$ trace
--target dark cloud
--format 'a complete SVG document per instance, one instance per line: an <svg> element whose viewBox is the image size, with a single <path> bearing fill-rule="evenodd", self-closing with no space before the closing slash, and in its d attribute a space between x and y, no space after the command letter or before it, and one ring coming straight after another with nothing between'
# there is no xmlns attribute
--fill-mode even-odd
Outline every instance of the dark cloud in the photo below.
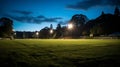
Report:
<svg viewBox="0 0 120 67"><path fill-rule="evenodd" d="M12 12L16 13L25 15L29 15L33 13L34 12L27 11L15 10Z"/></svg>
<svg viewBox="0 0 120 67"><path fill-rule="evenodd" d="M53 18L45 18L45 21L50 22L58 22L56 21L63 18L57 17Z"/></svg>
<svg viewBox="0 0 120 67"><path fill-rule="evenodd" d="M54 19L64 19L60 17L54 17L56 18L51 18Z"/></svg>
<svg viewBox="0 0 120 67"><path fill-rule="evenodd" d="M45 18L45 16L41 15L39 16L36 17L38 18Z"/></svg>
<svg viewBox="0 0 120 67"><path fill-rule="evenodd" d="M57 19L51 18L45 18L44 21L47 22L57 22Z"/></svg>
<svg viewBox="0 0 120 67"><path fill-rule="evenodd" d="M46 17L42 15L36 17L47 22L57 22L57 20L62 19L61 17L49 18Z"/></svg>
<svg viewBox="0 0 120 67"><path fill-rule="evenodd" d="M86 10L92 7L97 6L120 6L120 0L84 0L80 2L75 3L77 4L71 5L67 5L67 8L77 9L81 9Z"/></svg>
<svg viewBox="0 0 120 67"><path fill-rule="evenodd" d="M20 10L13 10L12 13L8 13L10 14L6 13L4 11L0 11L2 13L3 15L2 16L8 17L14 20L25 23L35 23L39 24L45 22L59 22L57 21L63 18L59 17L54 17L50 18L46 17L43 15L36 16L32 16L33 12ZM4 12L3 14L2 12L3 12Z"/></svg>
<svg viewBox="0 0 120 67"><path fill-rule="evenodd" d="M52 18L48 18L44 16L41 15L36 17L30 16L15 16L8 14L4 15L8 17L9 17L14 20L21 22L31 23L35 23L39 24L45 22L56 22L61 19L63 18L58 17Z"/></svg>

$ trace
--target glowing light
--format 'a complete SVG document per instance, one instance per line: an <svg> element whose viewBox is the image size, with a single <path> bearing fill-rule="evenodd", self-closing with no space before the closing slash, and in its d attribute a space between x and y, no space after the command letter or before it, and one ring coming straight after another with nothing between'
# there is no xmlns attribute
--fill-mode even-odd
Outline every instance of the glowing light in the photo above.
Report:
<svg viewBox="0 0 120 67"><path fill-rule="evenodd" d="M36 35L39 35L38 31L37 33L36 31Z"/></svg>
<svg viewBox="0 0 120 67"><path fill-rule="evenodd" d="M53 32L52 28L50 31L51 35Z"/></svg>
<svg viewBox="0 0 120 67"><path fill-rule="evenodd" d="M16 32L14 32L14 35L16 35Z"/></svg>
<svg viewBox="0 0 120 67"><path fill-rule="evenodd" d="M68 24L68 29L72 29L73 28L73 24Z"/></svg>

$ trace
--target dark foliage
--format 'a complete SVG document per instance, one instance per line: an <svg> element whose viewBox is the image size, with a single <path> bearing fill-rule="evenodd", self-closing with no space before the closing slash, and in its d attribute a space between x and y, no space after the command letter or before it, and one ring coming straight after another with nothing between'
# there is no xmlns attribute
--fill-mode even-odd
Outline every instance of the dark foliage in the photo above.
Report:
<svg viewBox="0 0 120 67"><path fill-rule="evenodd" d="M0 37L11 37L13 34L13 29L12 24L13 26L13 21L11 19L4 17L0 19Z"/></svg>
<svg viewBox="0 0 120 67"><path fill-rule="evenodd" d="M40 38L49 38L50 36L50 28L46 27L40 30Z"/></svg>
<svg viewBox="0 0 120 67"><path fill-rule="evenodd" d="M60 38L62 35L62 28L60 24L58 24L56 30L56 37L54 38Z"/></svg>
<svg viewBox="0 0 120 67"><path fill-rule="evenodd" d="M74 28L68 32L71 33L69 35L73 37L77 37L80 36L83 30L84 25L85 25L88 20L88 19L85 15L79 14L75 14L77 15L74 15L71 19L69 23L72 23L74 26Z"/></svg>
<svg viewBox="0 0 120 67"><path fill-rule="evenodd" d="M120 20L120 16L118 15L116 15L116 12L114 15L110 14L105 14L101 13L103 14L97 18L93 20L88 21L84 28L84 32L88 33L89 35L91 33L95 35L106 35L116 32L120 32L120 22L119 24Z"/></svg>

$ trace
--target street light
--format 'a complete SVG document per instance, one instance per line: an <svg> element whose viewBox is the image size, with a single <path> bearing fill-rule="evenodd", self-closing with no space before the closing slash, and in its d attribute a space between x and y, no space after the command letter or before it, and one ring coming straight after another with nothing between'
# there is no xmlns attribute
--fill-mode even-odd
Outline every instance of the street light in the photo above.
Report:
<svg viewBox="0 0 120 67"><path fill-rule="evenodd" d="M39 32L36 32L36 36L38 39Z"/></svg>
<svg viewBox="0 0 120 67"><path fill-rule="evenodd" d="M73 28L73 24L71 23L69 24L68 25L68 29L72 29Z"/></svg>
<svg viewBox="0 0 120 67"><path fill-rule="evenodd" d="M52 28L50 31L50 34L54 33L53 32Z"/></svg>
<svg viewBox="0 0 120 67"><path fill-rule="evenodd" d="M37 37L39 34L37 31L36 33Z"/></svg>

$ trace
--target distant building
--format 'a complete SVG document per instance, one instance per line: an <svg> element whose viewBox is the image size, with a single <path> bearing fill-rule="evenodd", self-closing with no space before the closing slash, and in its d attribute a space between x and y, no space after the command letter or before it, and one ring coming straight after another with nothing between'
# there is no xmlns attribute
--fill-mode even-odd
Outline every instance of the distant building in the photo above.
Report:
<svg viewBox="0 0 120 67"><path fill-rule="evenodd" d="M23 31L16 31L14 36L16 37L14 38L21 38L19 39L28 38L34 38L34 36L35 32Z"/></svg>

